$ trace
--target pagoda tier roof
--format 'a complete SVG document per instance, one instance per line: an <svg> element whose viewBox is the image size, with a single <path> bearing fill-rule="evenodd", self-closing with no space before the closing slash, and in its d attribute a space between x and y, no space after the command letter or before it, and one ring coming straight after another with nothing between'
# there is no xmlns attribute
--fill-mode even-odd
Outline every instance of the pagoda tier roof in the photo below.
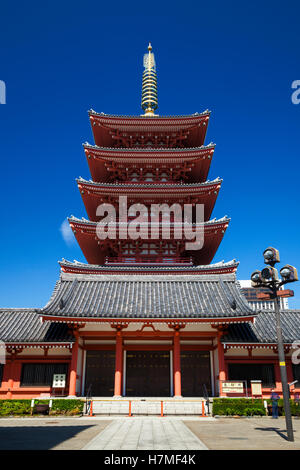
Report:
<svg viewBox="0 0 300 470"><path fill-rule="evenodd" d="M148 161L153 158L156 161L160 159L178 159L182 160L193 159L208 157L213 154L216 144L212 143L198 147L184 148L157 148L153 147L147 148L127 148L101 147L96 145L92 145L87 142L83 144L83 146L87 153L89 153L107 160L118 159L126 160L131 159L135 159Z"/></svg>
<svg viewBox="0 0 300 470"><path fill-rule="evenodd" d="M206 181L215 147L213 143L208 145L194 148L150 148L146 149L138 148L106 148L95 146L85 143L84 148L90 171L94 181L106 181L110 176L110 171L113 169L125 170L132 167L135 168L137 164L139 168L145 165L149 166L167 168L171 165L177 172L183 169L184 166L192 170L188 176L196 181Z"/></svg>
<svg viewBox="0 0 300 470"><path fill-rule="evenodd" d="M90 120L96 145L107 147L113 146L114 140L112 136L112 131L116 131L119 133L152 133L174 133L187 132L186 146L196 146L204 143L208 121L209 121L210 111L207 110L202 113L196 113L192 115L182 116L119 116L100 113L90 110L89 113Z"/></svg>
<svg viewBox="0 0 300 470"><path fill-rule="evenodd" d="M197 112L192 114L182 115L167 115L163 116L157 115L152 116L146 115L121 115L109 114L102 112L97 112L91 108L88 112L89 116L94 116L112 119L123 120L144 120L148 122L158 119L163 119L180 120L197 118L209 115L211 114L211 111L207 109L201 113Z"/></svg>
<svg viewBox="0 0 300 470"><path fill-rule="evenodd" d="M172 194L175 190L178 195L178 192L191 194L192 192L197 193L205 192L210 189L212 190L221 185L223 180L218 177L213 180L207 180L204 182L191 183L167 182L147 182L143 183L129 182L96 182L92 180L86 180L81 177L76 179L77 183L83 187L88 187L92 190L107 194L113 192L119 193L126 192L133 192L137 189L143 189L143 194L151 193L155 190L162 189L164 192Z"/></svg>
<svg viewBox="0 0 300 470"><path fill-rule="evenodd" d="M81 219L71 215L68 219L70 224L75 224L79 226L82 226L82 228L90 226L92 227L96 227L97 223L98 222L91 221L83 217ZM214 218L201 224L196 224L199 225L204 225L204 227L211 226L214 231L217 226L223 226L224 224L228 224L230 220L231 219L226 216L223 217L219 219ZM121 227L122 223L123 222L116 222L116 226L120 225ZM195 224L193 224L194 228Z"/></svg>
<svg viewBox="0 0 300 470"><path fill-rule="evenodd" d="M111 239L100 240L97 236L96 231L97 222L91 221L84 218L80 219L72 216L68 220L83 253L89 264L104 264L105 259L111 249L114 253L118 253L121 247L122 243L130 243L134 245L142 241L143 244L159 244L162 239L157 239L149 238L136 241L129 238L127 240ZM230 219L224 216L222 219L212 219L197 226L202 226L204 230L204 244L201 250L195 250L191 252L186 251L187 254L191 253L195 258L196 264L210 264L214 256L228 226ZM162 240L167 243L175 243L183 253L185 250L185 239L172 239L173 236L174 224L170 223L171 239ZM126 226L128 223L116 222L116 229ZM197 225L193 224L193 230ZM160 234L162 226L160 223Z"/></svg>
<svg viewBox="0 0 300 470"><path fill-rule="evenodd" d="M205 212L205 221L210 218L222 181L220 178L202 183L192 183L188 184L176 183L116 183L97 183L80 178L76 180L90 220L97 220L96 211L100 203L104 201L106 202L111 201L112 198L116 198L115 204L118 204L118 198L123 195L127 196L129 204L136 201L141 201L146 204L165 202L169 204L176 203L182 204L195 201L200 204L204 204Z"/></svg>
<svg viewBox="0 0 300 470"><path fill-rule="evenodd" d="M0 309L0 340L4 342L7 348L13 347L17 349L32 348L70 347L75 339L70 333L69 326L61 320L61 315L51 314L50 320L45 320L41 323L41 314L44 315L45 307L41 309L21 308L22 309L4 308ZM277 346L277 341L275 323L276 325L274 312L264 311L256 314L254 322L230 321L230 316L226 317L224 323L227 323L227 331L221 340L226 348L241 348L262 347L270 349ZM282 331L284 344L288 345L292 345L294 341L298 341L298 332L300 329L300 310L282 310L280 315L281 319ZM49 311L58 309L54 305L55 296L52 296L53 303L48 307ZM90 313L95 313L95 307L92 312L89 310L90 319L97 318ZM214 317L209 317L206 319L216 323ZM106 315L104 318L111 318ZM73 317L75 322L77 317ZM155 319L160 318L156 315ZM87 303L86 297L84 302Z"/></svg>
<svg viewBox="0 0 300 470"><path fill-rule="evenodd" d="M276 317L274 312L270 311L265 311L258 313L258 314L253 324L233 325L229 325L226 333L222 338L222 342L231 347L235 346L239 348L241 344L252 346L254 344L277 344L276 325ZM299 341L300 321L300 310L281 310L281 323L284 343L292 344L295 341Z"/></svg>
<svg viewBox="0 0 300 470"><path fill-rule="evenodd" d="M59 263L63 272L82 274L103 274L136 273L152 274L152 273L165 275L170 274L182 274L186 273L203 274L218 274L235 273L239 263L235 260L227 262L222 261L220 262L208 265L189 266L175 265L157 265L145 266L145 264L136 264L135 266L125 265L116 265L112 266L106 265L93 265L79 262L75 260L71 262L64 259Z"/></svg>
<svg viewBox="0 0 300 470"><path fill-rule="evenodd" d="M47 346L55 344L60 345L66 344L70 345L74 340L74 338L66 324L58 324L47 321L42 323L36 309L26 308L21 309L15 308L7 308L5 309L0 309L0 340L4 342L7 346L12 345L16 342L21 343L26 347L30 347L30 345L40 345Z"/></svg>
<svg viewBox="0 0 300 470"><path fill-rule="evenodd" d="M210 275L201 275L189 274L173 276L169 274L165 276L152 274L126 275L122 274L114 275L71 274L62 272L49 302L39 313L45 318L53 318L57 321L69 318L76 321L81 318L99 319L133 319L138 320L149 319L166 321L170 320L183 319L190 321L201 319L209 321L226 320L248 321L257 315L253 310L244 297L234 274Z"/></svg>

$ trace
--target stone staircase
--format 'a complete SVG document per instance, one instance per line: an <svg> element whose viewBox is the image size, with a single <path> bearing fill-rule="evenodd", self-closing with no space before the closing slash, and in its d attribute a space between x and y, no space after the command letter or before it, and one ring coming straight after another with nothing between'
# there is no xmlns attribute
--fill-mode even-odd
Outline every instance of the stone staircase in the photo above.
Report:
<svg viewBox="0 0 300 470"><path fill-rule="evenodd" d="M131 402L131 413L134 417L138 415L145 416L160 416L162 408L161 402L163 402L163 415L168 416L176 415L189 416L202 416L202 401L206 402L204 398L190 399L162 399L145 398L111 399L92 398L93 404L93 415L113 415L128 416ZM205 413L207 416L207 410L205 405Z"/></svg>

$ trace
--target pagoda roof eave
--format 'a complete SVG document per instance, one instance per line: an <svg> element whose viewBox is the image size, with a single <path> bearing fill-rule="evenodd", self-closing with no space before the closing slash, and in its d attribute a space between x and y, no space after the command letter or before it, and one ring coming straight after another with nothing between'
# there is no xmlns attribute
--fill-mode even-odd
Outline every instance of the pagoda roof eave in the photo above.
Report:
<svg viewBox="0 0 300 470"><path fill-rule="evenodd" d="M0 308L0 340L8 347L14 346L18 343L18 347L28 348L29 347L43 347L48 348L55 347L67 347L74 342L74 337L70 332L67 326L56 326L51 324L51 322L41 323L40 318L35 308Z"/></svg>
<svg viewBox="0 0 300 470"><path fill-rule="evenodd" d="M102 147L99 145L94 145L87 142L85 142L81 145L85 148L90 148L94 150L103 150L106 152L134 152L157 153L157 152L164 153L164 152L169 153L176 152L180 154L184 152L192 151L207 150L215 147L216 145L213 141L206 145L200 145L200 147L174 147L170 148L162 147L151 147L147 148L139 147L121 147L123 148L115 147Z"/></svg>
<svg viewBox="0 0 300 470"><path fill-rule="evenodd" d="M208 110L205 112L187 116L166 116L162 117L158 116L117 116L101 114L90 111L89 116L93 134L96 145L107 147L112 147L114 139L119 137L110 134L115 131L120 137L122 133L121 141L125 140L127 143L126 147L132 146L128 144L127 133L148 133L168 135L172 132L182 139L179 134L183 132L188 134L183 138L186 139L186 146L192 147L204 144L205 137L210 115Z"/></svg>
<svg viewBox="0 0 300 470"><path fill-rule="evenodd" d="M149 154L154 153L161 153L172 154L176 153L181 156L188 152L203 152L207 150L214 149L217 145L211 141L209 144L196 147L188 147L184 148L178 147L170 148L152 147L148 148L136 147L126 147L122 148L112 147L103 147L85 142L82 144L85 149L91 149L96 151L100 151L112 153L124 153L124 155L127 153L145 153Z"/></svg>
<svg viewBox="0 0 300 470"><path fill-rule="evenodd" d="M74 274L62 272L52 296L47 305L38 312L45 318L69 318L75 321L85 318L103 321L111 321L117 318L122 320L139 321L145 320L162 321L177 321L181 319L188 321L219 321L223 320L251 321L256 315L242 293L235 274L207 275L188 274L172 276L135 274L127 275L122 274L106 275ZM161 300L154 303L153 298Z"/></svg>
<svg viewBox="0 0 300 470"><path fill-rule="evenodd" d="M68 219L70 226L81 249L88 263L104 265L107 256L109 256L109 250L113 250L115 254L119 251L120 238L119 237L122 228L128 228L127 222L110 221L110 228L115 227L113 238L98 239L97 232L98 222L85 219L78 219L74 217ZM201 249L197 249L197 254L192 248L197 264L210 264L227 229L230 219L224 216L222 219L212 219L205 222L197 223L190 226L194 232L201 230L204 235L204 244ZM168 243L175 243L178 251L185 251L189 252L191 246L186 246L186 238L184 236L179 239L175 239L176 228L182 229L186 225L174 222L170 222L170 233L168 239ZM163 232L165 225L161 223L155 226L158 230L158 239L152 239L149 230L151 230L151 224L145 223L144 227L147 231L148 235L142 242L148 244L154 243L158 244L160 239L164 236ZM133 240L132 243L137 243Z"/></svg>
<svg viewBox="0 0 300 470"><path fill-rule="evenodd" d="M215 226L220 226L229 223L231 219L229 217L225 216L219 219L214 218L204 222L195 224L193 222L192 227L197 226L204 225L204 227ZM72 223L88 227L89 226L96 227L96 226L98 222L94 221L91 221L83 217L80 219L72 215L68 219L69 223L72 224ZM121 225L122 225L122 222L116 222L116 226ZM123 223L127 225L127 221Z"/></svg>
<svg viewBox="0 0 300 470"><path fill-rule="evenodd" d="M108 182L96 182L92 180L86 180L80 176L76 181L78 185L82 185L84 187L90 187L96 189L98 188L109 189L134 190L140 188L146 189L150 191L156 189L171 190L169 191L175 190L181 192L189 191L192 189L207 189L211 186L213 188L220 185L224 180L218 177L213 180L208 180L204 182L188 183L149 183L128 183L118 182L114 183Z"/></svg>
<svg viewBox="0 0 300 470"><path fill-rule="evenodd" d="M194 119L205 116L210 115L211 111L207 109L200 113L197 112L192 114L186 115L164 115L166 116L160 115L149 116L143 115L121 115L107 114L103 112L99 113L92 109L88 110L89 116L94 116L106 118L119 119L138 120L142 119L148 121L159 119L159 120L168 119L189 119L194 118Z"/></svg>
<svg viewBox="0 0 300 470"><path fill-rule="evenodd" d="M244 346L247 347L265 347L272 346L277 344L276 337L276 316L274 311L263 310L265 311L258 312L254 325L245 325L242 327L234 326L230 327L221 340L225 347L233 347L240 348ZM286 309L280 311L283 338L284 344L291 344L298 340L298 333L300 326L300 310Z"/></svg>
<svg viewBox="0 0 300 470"><path fill-rule="evenodd" d="M154 265L150 266L140 265L121 265L117 266L101 265L92 265L75 260L72 262L64 259L58 262L63 272L69 272L81 274L87 273L90 274L113 274L119 272L133 273L140 272L145 274L149 273L164 274L188 273L189 274L193 273L200 274L219 274L234 273L237 269L239 262L235 260L233 260L226 262L223 261L206 265L182 266L178 265L174 266L160 266Z"/></svg>
<svg viewBox="0 0 300 470"><path fill-rule="evenodd" d="M122 316L113 316L108 318L102 317L74 316L63 316L48 314L44 314L41 310L39 314L42 322L49 321L52 323L82 324L91 323L99 323L120 324L128 325L128 323L162 323L174 325L190 324L203 323L207 323L215 325L219 324L221 325L225 325L254 322L257 314L253 311L253 314L233 317L218 316L214 317L197 317L189 318L185 316L168 317L160 318L155 318L143 316L144 317L136 317L130 318Z"/></svg>

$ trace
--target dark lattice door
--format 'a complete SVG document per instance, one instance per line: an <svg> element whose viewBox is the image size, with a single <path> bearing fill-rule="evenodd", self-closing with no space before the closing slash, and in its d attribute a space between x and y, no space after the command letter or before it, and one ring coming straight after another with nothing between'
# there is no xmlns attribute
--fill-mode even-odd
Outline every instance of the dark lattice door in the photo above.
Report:
<svg viewBox="0 0 300 470"><path fill-rule="evenodd" d="M181 351L181 373L182 391L182 395L186 397L191 397L204 396L203 385L205 384L209 395L211 396L211 380L210 359L210 355L209 351Z"/></svg>
<svg viewBox="0 0 300 470"><path fill-rule="evenodd" d="M91 394L93 397L100 396L105 396L109 397L114 395L114 384L115 362L115 351L87 351L86 362L85 395L91 386Z"/></svg>
<svg viewBox="0 0 300 470"><path fill-rule="evenodd" d="M151 397L156 396L165 397L170 396L170 356L169 351L128 351L126 357L126 395L129 396Z"/></svg>

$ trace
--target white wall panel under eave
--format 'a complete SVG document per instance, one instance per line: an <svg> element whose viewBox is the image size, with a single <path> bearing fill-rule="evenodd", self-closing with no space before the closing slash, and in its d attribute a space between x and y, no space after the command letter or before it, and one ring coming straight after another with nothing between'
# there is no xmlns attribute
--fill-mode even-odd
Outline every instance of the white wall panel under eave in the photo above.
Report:
<svg viewBox="0 0 300 470"><path fill-rule="evenodd" d="M229 359L230 357L239 356L243 356L248 357L248 351L247 349L239 348L229 348L225 354L225 360Z"/></svg>
<svg viewBox="0 0 300 470"><path fill-rule="evenodd" d="M91 346L95 345L109 345L114 344L117 342L114 340L85 340L85 345Z"/></svg>
<svg viewBox="0 0 300 470"><path fill-rule="evenodd" d="M48 350L48 357L51 356L51 357L56 356L70 356L71 358L71 351L67 348L58 348L60 347L51 349Z"/></svg>
<svg viewBox="0 0 300 470"><path fill-rule="evenodd" d="M276 354L274 354L274 350L270 348L254 348L252 351L252 357L259 356L270 356L276 358Z"/></svg>
<svg viewBox="0 0 300 470"><path fill-rule="evenodd" d="M39 356L44 356L44 349L42 348L24 348L22 352L18 353L18 356L16 357L27 356L34 356L32 357Z"/></svg>

